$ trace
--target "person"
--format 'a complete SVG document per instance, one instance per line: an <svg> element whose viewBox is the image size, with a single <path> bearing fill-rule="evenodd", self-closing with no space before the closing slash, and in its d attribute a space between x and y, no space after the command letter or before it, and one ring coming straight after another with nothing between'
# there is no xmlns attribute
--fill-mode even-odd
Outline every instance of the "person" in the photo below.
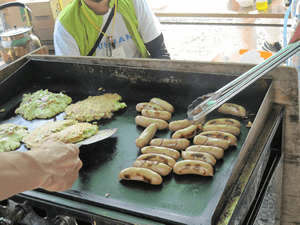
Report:
<svg viewBox="0 0 300 225"><path fill-rule="evenodd" d="M289 44L295 43L296 42L300 40L300 30L299 26L300 28L300 24L299 21L296 25L296 26L295 30L291 33L291 38L290 36Z"/></svg>
<svg viewBox="0 0 300 225"><path fill-rule="evenodd" d="M105 57L109 56L113 57L130 58L146 58L171 59L164 42L164 38L159 26L159 22L151 10L146 0L74 0L62 10L55 23L54 33L53 37L54 41L55 54L69 56L87 56L95 44L99 35L102 34L103 38L97 47L93 56L101 57ZM111 12L113 16L106 31L101 32ZM113 10L113 5L116 8Z"/></svg>
<svg viewBox="0 0 300 225"><path fill-rule="evenodd" d="M34 149L24 152L19 151L9 152L4 152L0 153L0 200L6 199L16 194L26 191L38 188L42 188L48 191L63 191L71 188L78 177L80 168L82 167L82 162L79 158L79 150L76 145L70 144L59 143L48 140L38 149Z"/></svg>

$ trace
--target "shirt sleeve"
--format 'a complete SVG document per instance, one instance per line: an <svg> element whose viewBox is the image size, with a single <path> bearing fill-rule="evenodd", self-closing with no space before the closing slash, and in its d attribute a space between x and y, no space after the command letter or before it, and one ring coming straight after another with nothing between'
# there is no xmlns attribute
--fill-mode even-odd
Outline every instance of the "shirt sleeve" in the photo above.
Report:
<svg viewBox="0 0 300 225"><path fill-rule="evenodd" d="M164 39L162 34L159 35L159 36L150 42L146 43L145 45L152 58L167 59L171 59L170 54L169 54L164 42Z"/></svg>
<svg viewBox="0 0 300 225"><path fill-rule="evenodd" d="M59 20L56 20L53 37L54 43L55 55L75 56L79 56L81 55L79 49L79 48L75 40L72 36L72 35L68 33L68 32L63 26L60 22Z"/></svg>
<svg viewBox="0 0 300 225"><path fill-rule="evenodd" d="M144 43L147 43L153 40L158 37L161 33L160 27L160 23L157 17L155 16L147 2L147 0L134 0L135 9L136 11L136 15L138 19L139 25L138 30Z"/></svg>

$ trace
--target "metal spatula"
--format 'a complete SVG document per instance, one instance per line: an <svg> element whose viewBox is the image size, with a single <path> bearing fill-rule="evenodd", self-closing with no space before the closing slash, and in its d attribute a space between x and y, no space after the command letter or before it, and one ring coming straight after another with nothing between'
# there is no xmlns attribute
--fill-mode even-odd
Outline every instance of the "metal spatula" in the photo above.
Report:
<svg viewBox="0 0 300 225"><path fill-rule="evenodd" d="M95 143L107 138L113 135L118 129L119 128L113 128L111 129L99 130L97 134L93 136L91 136L91 137L79 142L75 143L78 147L82 146L83 145L87 145Z"/></svg>
<svg viewBox="0 0 300 225"><path fill-rule="evenodd" d="M298 40L297 42L290 44L266 60L238 77L234 80L218 90L214 93L210 93L206 95L198 97L188 108L187 115L189 120L198 121L202 118L233 97L239 93L254 82L273 69L292 56L300 50L300 43ZM296 29L300 31L300 26Z"/></svg>

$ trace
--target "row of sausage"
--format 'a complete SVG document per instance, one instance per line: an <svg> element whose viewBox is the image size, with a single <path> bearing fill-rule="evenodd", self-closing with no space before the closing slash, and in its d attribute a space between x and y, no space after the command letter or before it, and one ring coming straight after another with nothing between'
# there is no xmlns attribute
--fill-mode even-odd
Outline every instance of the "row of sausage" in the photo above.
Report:
<svg viewBox="0 0 300 225"><path fill-rule="evenodd" d="M135 118L136 124L145 128L136 140L136 146L141 149L142 154L138 157L131 167L123 169L119 174L119 180L136 180L141 181L155 185L161 184L163 180L162 177L171 173L171 171L179 175L184 174L195 174L205 176L213 176L214 172L213 168L217 160L223 158L225 150L232 146L237 146L237 138L240 134L241 123L237 120L230 118L221 118L208 121L204 124L194 124L194 122L186 119L169 122L174 112L174 108L170 103L158 98L153 98L148 102L144 102L136 104L136 110L142 114ZM246 110L241 106L230 103L230 107L225 104L219 108L219 112L241 117L245 117ZM158 130L163 130L168 129L172 131L171 138L153 138L156 134ZM181 155L182 160L177 162Z"/></svg>

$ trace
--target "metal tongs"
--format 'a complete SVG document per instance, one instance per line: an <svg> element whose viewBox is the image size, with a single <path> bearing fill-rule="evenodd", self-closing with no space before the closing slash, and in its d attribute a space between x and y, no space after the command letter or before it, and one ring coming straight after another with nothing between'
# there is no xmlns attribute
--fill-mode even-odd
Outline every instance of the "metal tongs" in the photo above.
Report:
<svg viewBox="0 0 300 225"><path fill-rule="evenodd" d="M238 77L226 85L215 92L199 97L189 105L187 113L189 120L198 121L202 118L233 97L257 80L273 69L292 56L300 50L300 41L290 44L272 56L243 74Z"/></svg>

